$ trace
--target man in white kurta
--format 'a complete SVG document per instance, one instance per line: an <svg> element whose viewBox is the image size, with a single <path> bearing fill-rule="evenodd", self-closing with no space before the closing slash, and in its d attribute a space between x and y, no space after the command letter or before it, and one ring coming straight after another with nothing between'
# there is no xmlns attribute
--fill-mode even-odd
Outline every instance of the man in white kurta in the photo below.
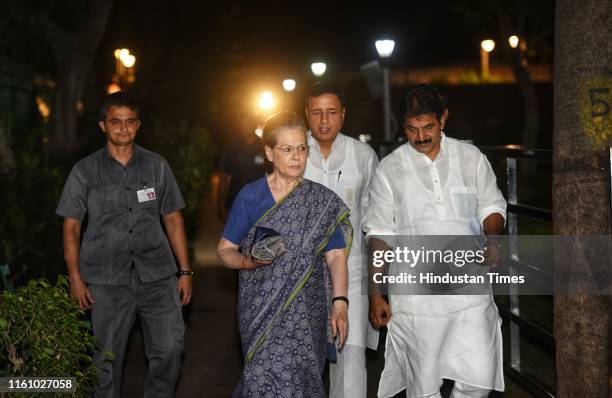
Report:
<svg viewBox="0 0 612 398"><path fill-rule="evenodd" d="M308 143L310 150L304 177L326 186L340 196L350 210L350 220L353 227L354 235L348 260L349 276L349 332L345 346L337 355L337 362L330 364L330 398L365 398L367 391L367 375L365 363L365 353L366 345L375 350L379 336L368 322L368 296L362 293L362 250L361 223L367 206L369 181L378 162L376 154L370 146L366 144L340 133L346 112L343 95L338 87L333 84L320 82L312 86L307 95L306 113L309 124Z"/></svg>
<svg viewBox="0 0 612 398"><path fill-rule="evenodd" d="M369 205L364 226L370 244L379 245L382 240L372 237L378 235L468 235L478 233L474 227L481 228L488 237L487 246L491 264L498 258L497 243L506 218L506 203L496 184L496 179L488 160L476 147L445 136L442 131L446 118L438 93L426 85L419 85L405 95L402 102L402 117L408 143L398 148L380 162L370 185ZM451 397L487 397L490 390L504 391L500 319L491 295L389 295L389 305L380 294L371 294L370 299L370 317L375 327L388 326L384 368L379 385L378 397L391 397L405 389L407 397L440 397L439 391L443 378L456 381Z"/></svg>

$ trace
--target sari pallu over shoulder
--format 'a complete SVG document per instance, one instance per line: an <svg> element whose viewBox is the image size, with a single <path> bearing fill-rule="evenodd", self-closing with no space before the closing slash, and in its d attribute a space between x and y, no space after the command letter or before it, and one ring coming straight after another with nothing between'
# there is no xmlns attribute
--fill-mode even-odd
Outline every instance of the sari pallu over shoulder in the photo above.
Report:
<svg viewBox="0 0 612 398"><path fill-rule="evenodd" d="M272 264L255 269L240 271L240 284L238 304L238 320L245 362L245 366L241 381L234 396L292 396L302 393L306 396L317 396L324 394L321 374L324 364L328 333L331 286L329 272L325 263L323 252L336 228L340 228L346 244L347 256L352 240L352 230L349 220L349 210L339 197L323 186L305 179L282 200L275 205L258 220L241 243L241 250L246 253L252 242L257 226L274 229L282 236L287 252L274 260Z"/></svg>

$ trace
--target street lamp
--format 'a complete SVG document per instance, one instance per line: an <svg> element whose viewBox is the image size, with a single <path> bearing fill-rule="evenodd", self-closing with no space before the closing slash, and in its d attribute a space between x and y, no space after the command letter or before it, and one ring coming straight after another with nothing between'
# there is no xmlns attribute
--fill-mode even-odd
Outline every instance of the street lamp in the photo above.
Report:
<svg viewBox="0 0 612 398"><path fill-rule="evenodd" d="M136 57L130 53L128 49L125 48L121 49L117 49L113 52L116 59L116 69L115 82L117 85L121 85L134 83L135 79L134 70L134 66L136 62Z"/></svg>
<svg viewBox="0 0 612 398"><path fill-rule="evenodd" d="M311 69L314 75L318 77L322 76L325 73L326 69L326 64L323 62L315 62L311 64Z"/></svg>
<svg viewBox="0 0 612 398"><path fill-rule="evenodd" d="M390 57L394 49L395 43L393 40L386 39L382 40L378 40L375 42L375 46L380 58L381 58L383 82L383 106L384 140L390 143L393 139L393 135L391 129L391 97L390 92L389 71L385 61L385 59Z"/></svg>
<svg viewBox="0 0 612 398"><path fill-rule="evenodd" d="M522 66L526 68L527 66L527 60L525 55L526 49L526 42L523 38L519 38L517 35L513 35L508 38L508 40L510 47L516 50L519 49L515 56L518 56L519 61Z"/></svg>
<svg viewBox="0 0 612 398"><path fill-rule="evenodd" d="M489 58L489 54L495 47L495 42L490 39L486 39L481 42L481 76L482 80L489 80L490 78Z"/></svg>
<svg viewBox="0 0 612 398"><path fill-rule="evenodd" d="M519 43L519 37L515 35L513 35L508 38L508 41L511 48L515 49L518 47Z"/></svg>
<svg viewBox="0 0 612 398"><path fill-rule="evenodd" d="M395 44L394 40L385 39L383 40L378 40L375 42L375 46L378 53L381 58L386 58L390 57L394 49Z"/></svg>
<svg viewBox="0 0 612 398"><path fill-rule="evenodd" d="M266 91L261 94L261 95L259 99L259 107L264 111L270 111L274 106L274 99L272 94L270 91Z"/></svg>
<svg viewBox="0 0 612 398"><path fill-rule="evenodd" d="M135 55L129 54L122 58L121 59L121 60L125 67L128 68L128 69L133 67L136 61Z"/></svg>
<svg viewBox="0 0 612 398"><path fill-rule="evenodd" d="M291 92L295 89L296 85L296 81L293 79L284 79L282 83L284 91Z"/></svg>

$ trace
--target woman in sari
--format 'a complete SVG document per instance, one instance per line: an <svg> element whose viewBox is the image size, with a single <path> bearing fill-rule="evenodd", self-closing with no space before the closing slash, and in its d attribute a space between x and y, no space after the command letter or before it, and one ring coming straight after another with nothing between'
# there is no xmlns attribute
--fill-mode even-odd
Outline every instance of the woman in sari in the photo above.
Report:
<svg viewBox="0 0 612 398"><path fill-rule="evenodd" d="M239 270L239 288L237 309L238 323L245 363L241 379L234 393L234 397L325 397L322 377L326 354L332 338L336 338L336 346L341 349L348 333L347 264L346 254L350 248L352 229L348 220L349 210L339 197L324 186L302 178L308 152L305 123L302 118L292 112L280 112L267 120L263 130L263 139L266 156L273 166L271 174L245 186L238 195L232 207L218 247L218 256L224 266ZM285 251L270 260L259 260L252 256L252 247L257 241L261 231L272 231L281 236Z"/></svg>

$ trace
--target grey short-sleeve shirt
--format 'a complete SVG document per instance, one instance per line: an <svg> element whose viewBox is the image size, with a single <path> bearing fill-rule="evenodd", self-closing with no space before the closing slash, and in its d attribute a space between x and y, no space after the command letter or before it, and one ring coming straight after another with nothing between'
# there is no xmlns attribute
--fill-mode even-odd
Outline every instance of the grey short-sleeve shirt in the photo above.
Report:
<svg viewBox="0 0 612 398"><path fill-rule="evenodd" d="M125 167L113 158L106 147L79 161L73 168L66 182L56 213L60 216L81 221L87 214L88 224L80 247L79 266L81 277L86 283L113 285L128 285L130 268L133 262L142 281L146 283L172 275L177 269L173 254L161 223L161 216L182 209L185 204L172 171L164 158L135 145L133 156Z"/></svg>

